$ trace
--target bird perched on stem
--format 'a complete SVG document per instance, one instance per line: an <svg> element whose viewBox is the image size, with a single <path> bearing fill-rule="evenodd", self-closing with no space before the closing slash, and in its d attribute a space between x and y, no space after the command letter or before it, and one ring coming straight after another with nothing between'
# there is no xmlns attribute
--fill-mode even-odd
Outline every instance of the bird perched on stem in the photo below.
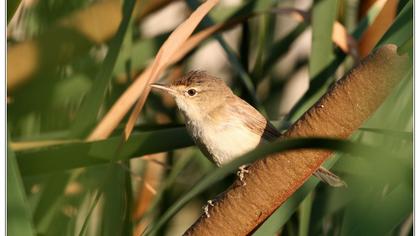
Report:
<svg viewBox="0 0 420 236"><path fill-rule="evenodd" d="M213 162L218 166L220 166L252 150L262 143L273 141L281 135L260 112L243 100L234 94L230 88L222 80L212 76L202 71L192 71L168 85L152 84L153 88L162 90L173 96L179 109L185 118L187 130L201 151ZM312 174L332 186L338 187L346 184L339 177L322 167ZM241 166L238 175L244 185L244 173L248 172L244 166Z"/></svg>

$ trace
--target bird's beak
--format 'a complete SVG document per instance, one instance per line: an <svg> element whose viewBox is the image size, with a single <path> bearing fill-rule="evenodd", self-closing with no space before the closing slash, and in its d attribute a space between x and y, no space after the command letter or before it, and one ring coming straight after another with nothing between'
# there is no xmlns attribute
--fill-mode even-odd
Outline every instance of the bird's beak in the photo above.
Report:
<svg viewBox="0 0 420 236"><path fill-rule="evenodd" d="M162 90L169 93L170 94L174 95L176 92L177 91L165 85L154 83L155 84L150 84L151 87L157 89Z"/></svg>

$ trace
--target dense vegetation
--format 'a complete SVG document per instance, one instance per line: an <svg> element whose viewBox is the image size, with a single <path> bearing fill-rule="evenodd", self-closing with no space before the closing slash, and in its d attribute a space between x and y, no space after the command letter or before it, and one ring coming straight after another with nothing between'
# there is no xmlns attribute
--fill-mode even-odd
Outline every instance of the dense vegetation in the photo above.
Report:
<svg viewBox="0 0 420 236"><path fill-rule="evenodd" d="M143 91L147 72L160 47L175 28L149 35L145 29L148 18L179 3L189 10L179 14L187 16L201 3L195 0L177 1L164 0L148 1L134 0L70 1L50 0L44 1L8 0L7 117L8 143L7 154L7 196L8 230L10 235L140 235L146 231L159 235L180 235L200 216L204 203L228 188L236 176L230 175L219 179L213 175L216 167L201 154L187 134L173 100L160 94L150 93L131 133L126 133L132 106L116 104L122 98L135 102ZM185 44L181 43L160 73L159 79L167 81L180 76L196 65L212 64L213 55L206 50L206 58L196 59L205 47L215 43L225 59L217 71L207 68L209 73L222 76L237 94L259 109L280 130L286 130L326 92L330 87L376 47L389 43L397 45L399 54L409 54L410 69L401 75L401 81L378 110L346 141L335 140L302 139L298 141L309 147L325 147L338 151L325 165L341 176L348 184L348 188L332 188L311 178L269 218L252 235L412 235L413 231L413 82L412 75L413 1L403 0L398 1L314 0L306 10L299 6L297 1L242 1L232 5L219 3L203 20ZM102 125L106 116L122 118L112 125ZM309 53L293 57L292 51L309 46ZM298 99L285 104L283 100L292 94L299 94ZM218 170L227 173L235 171L236 166L228 166ZM136 81L140 81L138 89L128 90ZM301 72L301 84L292 86ZM239 34L231 38L232 29ZM310 30L313 36L304 40ZM130 134L126 142L123 137Z"/></svg>

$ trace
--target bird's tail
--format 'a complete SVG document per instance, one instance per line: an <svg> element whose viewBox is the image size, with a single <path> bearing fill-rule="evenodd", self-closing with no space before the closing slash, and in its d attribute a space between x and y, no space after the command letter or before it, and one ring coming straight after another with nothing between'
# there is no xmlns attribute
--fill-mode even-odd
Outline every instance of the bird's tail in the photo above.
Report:
<svg viewBox="0 0 420 236"><path fill-rule="evenodd" d="M331 172L323 167L321 167L313 173L313 175L321 180L326 183L333 187L343 187L341 186L347 187L347 184L336 175Z"/></svg>

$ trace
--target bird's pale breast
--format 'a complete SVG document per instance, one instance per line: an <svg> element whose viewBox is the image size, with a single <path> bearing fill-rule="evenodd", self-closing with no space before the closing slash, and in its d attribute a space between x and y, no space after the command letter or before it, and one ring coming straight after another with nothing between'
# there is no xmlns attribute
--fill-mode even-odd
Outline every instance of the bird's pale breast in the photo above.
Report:
<svg viewBox="0 0 420 236"><path fill-rule="evenodd" d="M219 166L224 164L252 150L260 144L261 140L260 136L252 132L239 120L232 120L224 122L215 122L211 120L204 120L202 121L187 121L187 128L196 143L204 154ZM201 123L205 121L205 124Z"/></svg>

